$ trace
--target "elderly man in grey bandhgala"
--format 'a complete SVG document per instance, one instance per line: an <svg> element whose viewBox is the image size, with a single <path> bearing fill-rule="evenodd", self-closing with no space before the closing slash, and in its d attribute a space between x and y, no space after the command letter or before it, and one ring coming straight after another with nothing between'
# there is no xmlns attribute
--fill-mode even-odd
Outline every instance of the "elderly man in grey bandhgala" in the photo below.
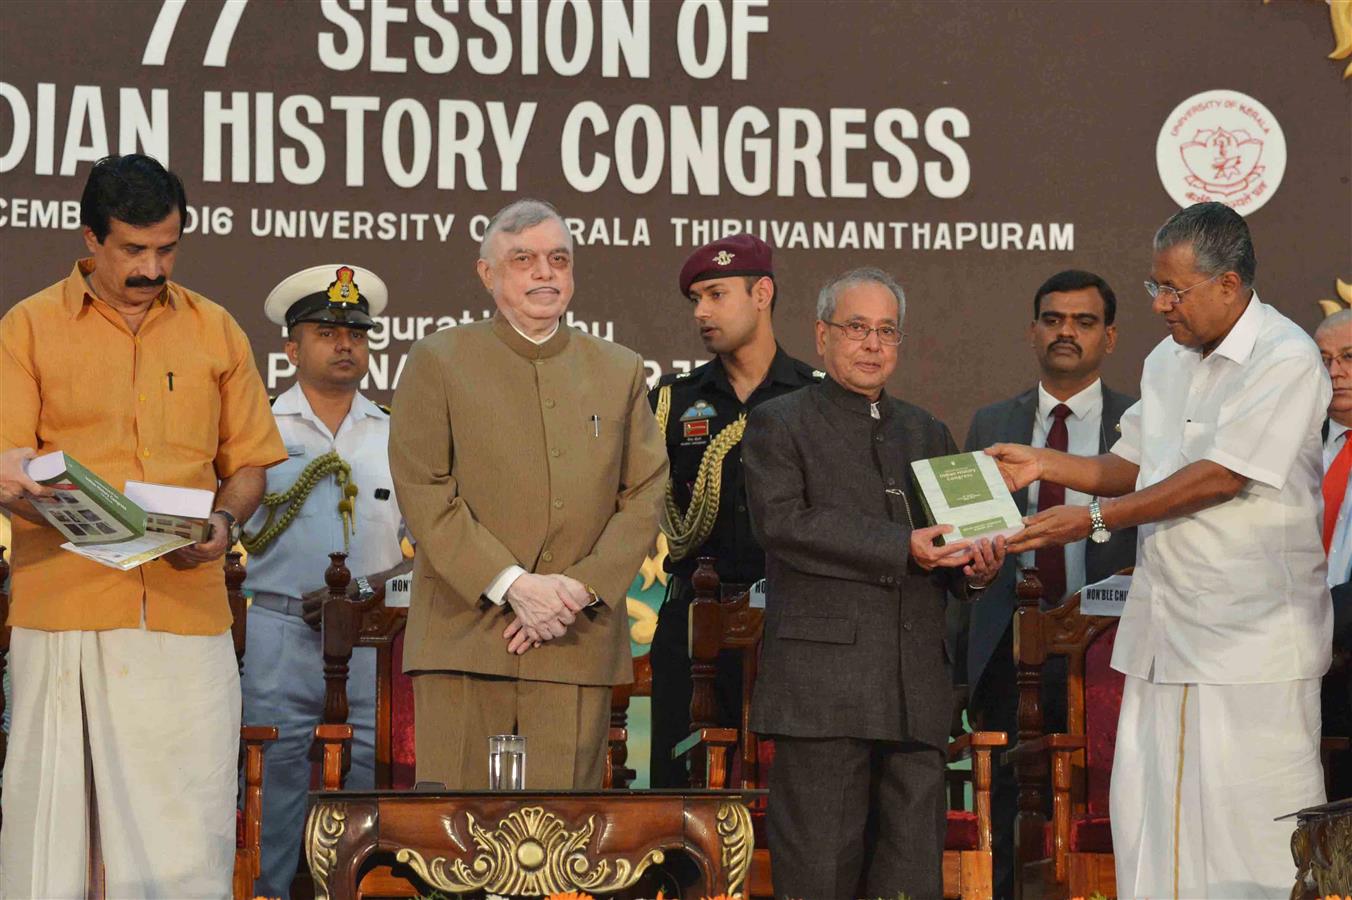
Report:
<svg viewBox="0 0 1352 900"><path fill-rule="evenodd" d="M417 777L459 790L487 787L489 735L514 732L527 737L527 788L600 788L604 771L611 685L632 680L625 593L655 537L667 471L665 447L647 400L644 361L631 350L570 328L561 321L573 293L573 246L564 222L552 206L526 199L502 209L488 226L477 271L498 308L494 319L444 330L415 343L393 402L389 461L401 510L418 545L404 665L414 678Z"/></svg>
<svg viewBox="0 0 1352 900"><path fill-rule="evenodd" d="M906 299L889 274L862 268L833 279L819 295L815 342L828 376L823 382L767 402L753 411L746 431L744 458L754 533L766 552L767 604L761 669L753 701L751 728L776 739L776 760L771 770L768 827L777 898L939 897L944 830L943 775L952 698L945 634L945 597L950 590L964 596L989 584L1004 561L1004 540L934 544L951 526L924 526L924 509L911 479L910 462L958 452L948 428L927 412L886 394L884 387L897 362Z"/></svg>

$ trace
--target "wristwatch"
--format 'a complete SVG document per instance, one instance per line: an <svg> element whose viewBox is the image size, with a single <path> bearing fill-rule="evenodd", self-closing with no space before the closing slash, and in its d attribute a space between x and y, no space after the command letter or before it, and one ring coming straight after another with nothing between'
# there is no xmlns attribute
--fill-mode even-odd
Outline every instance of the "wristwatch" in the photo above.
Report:
<svg viewBox="0 0 1352 900"><path fill-rule="evenodd" d="M1091 519L1091 539L1097 543L1106 543L1110 537L1110 533L1105 524L1102 515L1099 500L1095 499L1089 504L1089 511Z"/></svg>
<svg viewBox="0 0 1352 900"><path fill-rule="evenodd" d="M363 602L371 599L376 593L366 576L361 576L355 579L355 583L357 590L357 600Z"/></svg>
<svg viewBox="0 0 1352 900"><path fill-rule="evenodd" d="M222 517L227 521L227 525L229 546L232 547L238 543L242 534L242 529L235 517L232 513L225 509L221 508L213 511L212 515L218 515Z"/></svg>

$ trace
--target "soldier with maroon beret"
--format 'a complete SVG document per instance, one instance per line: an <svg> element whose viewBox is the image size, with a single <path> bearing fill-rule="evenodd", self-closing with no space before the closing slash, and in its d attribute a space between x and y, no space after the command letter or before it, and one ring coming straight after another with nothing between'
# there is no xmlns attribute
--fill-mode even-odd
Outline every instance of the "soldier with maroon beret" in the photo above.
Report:
<svg viewBox="0 0 1352 900"><path fill-rule="evenodd" d="M688 610L694 594L690 581L699 556L714 556L722 582L750 584L764 577L764 554L752 536L739 448L748 413L760 403L820 380L823 373L787 354L775 341L772 318L777 293L770 245L753 235L737 233L694 250L680 271L678 287L689 303L704 346L715 358L689 372L664 375L649 396L664 435L671 469L661 521L669 548L664 567L670 575L653 642L651 787L666 788L686 787L689 775L683 761L672 760L672 748L689 734L692 684L687 642ZM741 709L740 660L734 653L720 658L717 685L719 725L737 727ZM697 478L703 466L709 473L697 489Z"/></svg>

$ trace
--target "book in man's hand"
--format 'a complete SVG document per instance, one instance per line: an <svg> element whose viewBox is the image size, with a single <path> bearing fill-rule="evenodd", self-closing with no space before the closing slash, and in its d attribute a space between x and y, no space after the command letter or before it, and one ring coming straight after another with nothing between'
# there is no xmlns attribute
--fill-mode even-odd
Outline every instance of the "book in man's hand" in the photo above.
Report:
<svg viewBox="0 0 1352 900"><path fill-rule="evenodd" d="M980 451L919 460L911 463L916 485L931 523L952 525L955 529L938 539L944 544L977 538L993 539L999 536L1009 536L1023 529L1022 517L992 457Z"/></svg>
<svg viewBox="0 0 1352 900"><path fill-rule="evenodd" d="M54 490L50 497L35 499L32 505L69 541L61 547L98 563L125 571L179 548L208 538L214 494L210 491L128 480L121 492L68 454L58 451L29 460L25 466L29 478Z"/></svg>

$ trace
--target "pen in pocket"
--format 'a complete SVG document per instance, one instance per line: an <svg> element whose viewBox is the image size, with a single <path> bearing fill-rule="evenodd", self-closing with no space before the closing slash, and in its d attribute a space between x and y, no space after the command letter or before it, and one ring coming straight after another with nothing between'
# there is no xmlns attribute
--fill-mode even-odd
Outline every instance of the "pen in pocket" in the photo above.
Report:
<svg viewBox="0 0 1352 900"><path fill-rule="evenodd" d="M599 438L599 416L594 414L590 417L593 429L593 436Z"/></svg>
<svg viewBox="0 0 1352 900"><path fill-rule="evenodd" d="M173 392L174 386L173 387L174 380L174 374L171 370L167 374L168 387L169 391Z"/></svg>

